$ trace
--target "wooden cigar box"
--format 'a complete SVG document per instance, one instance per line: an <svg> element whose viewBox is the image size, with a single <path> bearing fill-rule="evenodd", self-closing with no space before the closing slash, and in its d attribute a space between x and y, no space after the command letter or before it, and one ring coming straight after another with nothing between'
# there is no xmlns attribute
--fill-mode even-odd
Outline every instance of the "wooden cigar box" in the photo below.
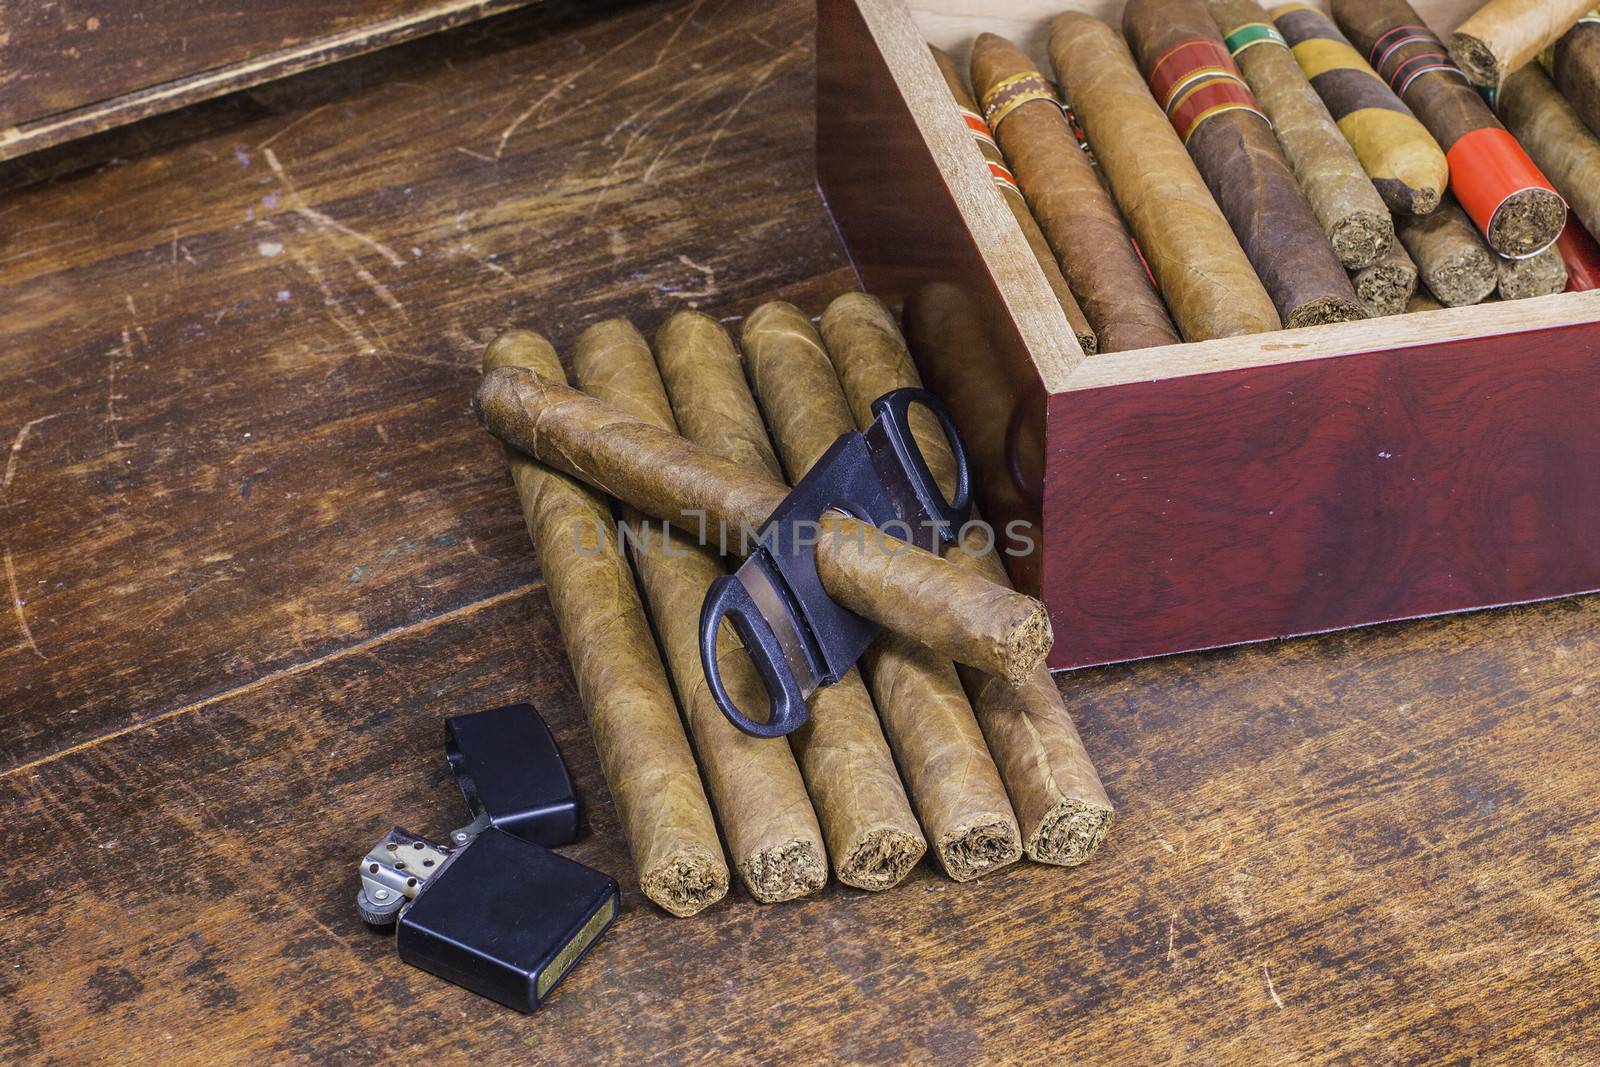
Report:
<svg viewBox="0 0 1600 1067"><path fill-rule="evenodd" d="M1002 5L963 0L819 0L818 168L820 184L867 290L909 305L907 328L925 377L953 408L973 455L981 497L992 524L1028 520L1040 549L1008 561L1021 587L1044 597L1057 635L1050 666L1071 668L1600 590L1600 292L1577 293L1085 358L926 49L931 41L966 65L972 39L983 30L1004 34L1030 51L1048 74L1048 21L1063 9L1080 8L1118 25L1121 2L1016 0ZM1437 32L1449 32L1476 6L1475 0L1418 0L1416 7Z"/></svg>

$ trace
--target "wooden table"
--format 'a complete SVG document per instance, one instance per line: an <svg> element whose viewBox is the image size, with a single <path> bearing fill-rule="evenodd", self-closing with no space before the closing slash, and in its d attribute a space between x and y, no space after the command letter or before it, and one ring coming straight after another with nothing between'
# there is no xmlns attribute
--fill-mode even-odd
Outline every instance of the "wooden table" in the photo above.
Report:
<svg viewBox="0 0 1600 1067"><path fill-rule="evenodd" d="M831 888L807 902L764 908L737 894L694 920L668 919L637 893L500 452L466 410L483 342L510 324L535 325L564 345L596 318L626 313L647 330L683 306L734 317L777 295L815 310L854 282L812 184L811 4L711 2L569 4L505 17L192 113L187 140L137 139L111 163L0 200L0 545L8 610L0 613L0 823L8 883L0 893L0 1048L17 1059L266 1061L489 1057L539 1062L909 1060L1592 1060L1599 1057L1600 885L1598 600L1576 600L1072 675L1061 682L1121 815L1097 861L1075 871L1023 865L959 887L925 867L886 895ZM354 913L355 862L392 822L440 833L462 817L441 753L442 716L531 698L551 721L583 796L586 835L569 853L625 884L623 920L538 1017L522 1018L407 966Z"/></svg>

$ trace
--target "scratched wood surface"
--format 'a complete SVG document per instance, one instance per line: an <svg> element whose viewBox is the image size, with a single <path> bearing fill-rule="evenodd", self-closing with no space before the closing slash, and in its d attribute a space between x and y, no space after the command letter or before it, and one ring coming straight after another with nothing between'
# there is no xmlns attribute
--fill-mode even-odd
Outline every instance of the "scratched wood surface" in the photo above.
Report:
<svg viewBox="0 0 1600 1067"><path fill-rule="evenodd" d="M538 1062L1044 1060L1589 1062L1597 1058L1599 721L1600 600L1580 600L1069 675L1061 683L1122 815L1098 860L1079 871L1021 866L956 887L925 867L885 896L830 889L812 900L766 909L737 894L694 920L669 920L638 894L499 452L465 410L483 341L510 323L540 326L563 345L597 317L624 311L649 330L681 306L733 317L774 295L817 309L854 281L812 185L810 4L710 2L561 6L504 17L294 83L221 124L0 200L0 549L7 611L0 615L0 1056L20 1061L346 1061L428 1056ZM353 862L391 822L440 833L462 816L440 749L442 716L524 698L544 709L581 792L586 837L567 852L620 878L626 914L538 1017L517 1016L397 962L390 942L355 919Z"/></svg>

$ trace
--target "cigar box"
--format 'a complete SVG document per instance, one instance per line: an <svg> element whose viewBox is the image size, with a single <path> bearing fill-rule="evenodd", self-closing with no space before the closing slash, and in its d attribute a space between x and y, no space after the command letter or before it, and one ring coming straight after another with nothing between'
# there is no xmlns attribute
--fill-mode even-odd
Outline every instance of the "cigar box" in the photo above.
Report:
<svg viewBox="0 0 1600 1067"><path fill-rule="evenodd" d="M1056 634L1051 667L1070 668L1563 596L1600 589L1600 292L1577 293L1085 358L926 51L931 41L965 64L972 39L983 30L1004 34L1029 50L1047 73L1048 21L1072 7L1119 24L1121 2L1015 0L1002 6L966 0L819 0L817 168L821 187L866 289L908 306L907 328L926 380L950 403L973 455L980 496L991 522L1026 521L1038 550L1008 560L1019 585L1047 602ZM1418 0L1417 9L1437 32L1449 32L1476 6L1475 0Z"/></svg>

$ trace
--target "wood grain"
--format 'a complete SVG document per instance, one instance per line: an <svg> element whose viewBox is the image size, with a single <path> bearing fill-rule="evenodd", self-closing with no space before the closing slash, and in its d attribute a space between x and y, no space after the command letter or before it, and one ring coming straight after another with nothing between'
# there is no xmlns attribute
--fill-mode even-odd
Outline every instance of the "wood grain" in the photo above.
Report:
<svg viewBox="0 0 1600 1067"><path fill-rule="evenodd" d="M792 0L767 6L686 2L536 13L378 56L352 82L276 113L26 192L0 205L0 469L0 536L20 593L0 613L0 843L9 863L0 905L0 1049L19 1062L511 1060L543 1063L840 1061L1583 1062L1593 1059L1600 964L1594 929L1600 599L1589 598L1074 674L1063 690L1121 816L1095 863L1072 872L1024 865L957 887L923 866L897 891L871 896L835 887L798 904L763 907L738 894L687 923L658 914L628 887L621 922L531 1020L398 963L391 942L355 920L353 862L393 822L441 833L463 815L441 753L443 716L529 698L550 721L580 794L585 837L565 853L635 884L499 451L464 411L484 339L511 322L547 328L563 348L596 318L624 313L650 328L690 301L727 317L779 296L815 312L854 281L811 184L810 5ZM257 146L270 137L277 160L311 208L420 262L404 270L338 228L260 202L282 185ZM408 319L382 301L345 254L401 301ZM553 90L489 164L501 131ZM334 316L368 337L367 354Z"/></svg>
<svg viewBox="0 0 1600 1067"><path fill-rule="evenodd" d="M274 0L196 4L167 0L76 3L64 12L58 5L8 0L0 5L0 82L7 92L0 100L0 160L12 158L228 93L463 24L533 0L366 0L331 7L308 0Z"/></svg>

